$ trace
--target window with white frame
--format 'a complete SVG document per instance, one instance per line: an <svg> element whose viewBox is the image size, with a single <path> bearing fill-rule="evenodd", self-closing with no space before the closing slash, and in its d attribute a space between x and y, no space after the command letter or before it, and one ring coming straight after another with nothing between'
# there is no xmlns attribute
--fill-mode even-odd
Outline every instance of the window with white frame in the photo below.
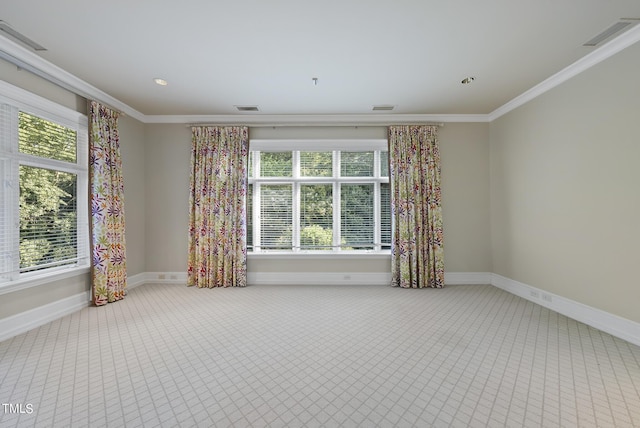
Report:
<svg viewBox="0 0 640 428"><path fill-rule="evenodd" d="M72 268L88 266L88 204L87 200L88 178L88 141L86 116L7 84L0 85L0 177L2 181L0 220L0 286L16 280L57 273Z"/></svg>
<svg viewBox="0 0 640 428"><path fill-rule="evenodd" d="M250 142L247 206L247 233L248 249L254 253L278 251L295 252L318 252L381 251L390 249L391 239L391 215L387 140L359 141L300 141L294 142L254 141Z"/></svg>

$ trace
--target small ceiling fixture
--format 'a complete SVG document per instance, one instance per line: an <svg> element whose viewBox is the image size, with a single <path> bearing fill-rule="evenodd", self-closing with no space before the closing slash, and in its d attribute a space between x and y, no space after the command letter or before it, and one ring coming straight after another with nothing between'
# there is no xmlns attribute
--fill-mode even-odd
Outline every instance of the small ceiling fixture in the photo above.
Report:
<svg viewBox="0 0 640 428"><path fill-rule="evenodd" d="M462 80L461 83L467 85L465 84L469 84L475 81L475 77L470 77L472 76L468 77L467 77Z"/></svg>
<svg viewBox="0 0 640 428"><path fill-rule="evenodd" d="M317 86L318 82L318 78L317 77L313 77L312 79L314 86Z"/></svg>
<svg viewBox="0 0 640 428"><path fill-rule="evenodd" d="M258 106L245 106L235 105L236 109L239 111L247 112L248 111L259 111Z"/></svg>
<svg viewBox="0 0 640 428"><path fill-rule="evenodd" d="M168 84L169 83L165 80L161 78L154 78L153 81L157 84L161 86L167 86Z"/></svg>
<svg viewBox="0 0 640 428"><path fill-rule="evenodd" d="M393 105L374 105L372 109L374 111L390 111L394 109L396 107Z"/></svg>

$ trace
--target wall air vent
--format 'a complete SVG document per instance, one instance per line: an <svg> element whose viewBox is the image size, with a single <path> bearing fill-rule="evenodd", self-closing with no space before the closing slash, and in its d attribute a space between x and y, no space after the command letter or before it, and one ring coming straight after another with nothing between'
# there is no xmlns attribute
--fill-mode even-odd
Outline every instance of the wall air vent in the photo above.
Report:
<svg viewBox="0 0 640 428"><path fill-rule="evenodd" d="M259 111L258 107L256 106L235 106L238 111L247 112L252 112Z"/></svg>
<svg viewBox="0 0 640 428"><path fill-rule="evenodd" d="M46 51L47 49L12 28L7 22L0 20L0 33L10 37L10 38L23 44L27 46L36 51Z"/></svg>
<svg viewBox="0 0 640 428"><path fill-rule="evenodd" d="M372 110L375 111L391 111L396 107L392 105L375 105L377 106L373 106Z"/></svg>
<svg viewBox="0 0 640 428"><path fill-rule="evenodd" d="M593 47L597 46L629 29L640 22L640 19L630 18L624 18L613 24L605 30L588 41L582 46Z"/></svg>

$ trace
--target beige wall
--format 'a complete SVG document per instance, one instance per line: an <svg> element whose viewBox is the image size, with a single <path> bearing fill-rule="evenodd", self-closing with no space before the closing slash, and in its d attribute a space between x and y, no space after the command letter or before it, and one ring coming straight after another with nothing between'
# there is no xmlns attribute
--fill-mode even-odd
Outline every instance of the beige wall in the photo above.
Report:
<svg viewBox="0 0 640 428"><path fill-rule="evenodd" d="M442 171L442 202L444 237L445 269L448 272L491 272L490 225L489 158L489 125L485 123L448 123L440 129L439 136Z"/></svg>
<svg viewBox="0 0 640 428"><path fill-rule="evenodd" d="M135 119L122 115L118 121L118 126L123 167L125 198L126 239L127 273L130 276L146 272L146 242L145 235L146 221L145 188L146 155L145 150L145 125Z"/></svg>
<svg viewBox="0 0 640 428"><path fill-rule="evenodd" d="M566 82L492 123L490 128L491 144L491 217L493 272L570 299L634 321L640 321L640 289L635 269L640 259L638 244L640 240L640 167L640 85L635 83L640 72L640 44L635 45Z"/></svg>
<svg viewBox="0 0 640 428"><path fill-rule="evenodd" d="M189 198L190 149L191 139L190 128L180 124L146 124L145 161L147 166L145 177L145 203L146 215L145 242L146 254L145 263L147 272L186 272L187 266L188 225L189 213L188 203Z"/></svg>
<svg viewBox="0 0 640 428"><path fill-rule="evenodd" d="M443 212L445 232L445 263L447 271L464 272L491 272L489 221L489 124L448 123L439 130L442 162ZM186 272L190 146L190 129L183 125L147 124L146 129L146 267L148 272ZM250 258L248 264L249 272L390 272L390 264L361 258L332 260L325 258L296 258L294 263L288 258L279 259ZM251 128L251 139L297 139L386 138L386 129L382 127L320 127L314 128L293 127L289 128Z"/></svg>

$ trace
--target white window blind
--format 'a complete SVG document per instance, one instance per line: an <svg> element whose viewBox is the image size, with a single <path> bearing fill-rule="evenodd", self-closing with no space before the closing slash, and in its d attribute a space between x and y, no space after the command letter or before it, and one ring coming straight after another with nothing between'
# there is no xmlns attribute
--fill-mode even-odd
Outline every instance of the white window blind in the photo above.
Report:
<svg viewBox="0 0 640 428"><path fill-rule="evenodd" d="M288 184L265 185L260 187L260 217L261 221L259 246L263 249L290 249L292 246L292 233L293 229L292 222L292 186Z"/></svg>

